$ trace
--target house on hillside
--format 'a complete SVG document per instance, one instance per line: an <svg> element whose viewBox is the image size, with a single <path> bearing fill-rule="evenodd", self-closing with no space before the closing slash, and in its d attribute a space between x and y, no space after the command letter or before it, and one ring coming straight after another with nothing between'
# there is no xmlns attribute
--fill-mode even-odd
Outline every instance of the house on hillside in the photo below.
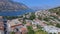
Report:
<svg viewBox="0 0 60 34"><path fill-rule="evenodd" d="M4 21L2 16L0 16L0 34L4 34Z"/></svg>
<svg viewBox="0 0 60 34"><path fill-rule="evenodd" d="M9 22L9 19L7 23L10 25L8 25L8 29L10 29L9 33L10 32L15 32L15 34L16 34L19 33L17 34L26 33L24 32L25 30L22 31L23 26L26 30L27 29L26 26L23 25L22 22L21 23L18 19L15 19L11 20Z"/></svg>
<svg viewBox="0 0 60 34"><path fill-rule="evenodd" d="M60 32L60 28L58 28L54 26L46 26L42 29L45 31L49 33L47 34L51 33L54 34L54 33L58 34Z"/></svg>
<svg viewBox="0 0 60 34"><path fill-rule="evenodd" d="M51 13L49 11L43 10L39 10L41 11L36 11L35 13L36 17L42 16L40 17L47 17L45 16L49 17Z"/></svg>

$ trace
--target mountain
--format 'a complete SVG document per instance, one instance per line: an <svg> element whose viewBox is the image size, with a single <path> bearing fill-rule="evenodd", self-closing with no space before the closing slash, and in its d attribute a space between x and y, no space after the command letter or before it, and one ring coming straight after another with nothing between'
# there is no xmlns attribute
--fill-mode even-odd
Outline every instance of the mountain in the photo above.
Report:
<svg viewBox="0 0 60 34"><path fill-rule="evenodd" d="M32 7L30 8L36 11L40 10L44 10L43 9L42 7Z"/></svg>
<svg viewBox="0 0 60 34"><path fill-rule="evenodd" d="M46 10L52 8L51 6L46 6L48 5L44 6L46 5L42 6L35 6L29 7L32 9L37 11L40 10Z"/></svg>
<svg viewBox="0 0 60 34"><path fill-rule="evenodd" d="M56 7L48 10L51 11L49 12L56 13L58 15L60 15L60 7Z"/></svg>
<svg viewBox="0 0 60 34"><path fill-rule="evenodd" d="M22 3L15 2L11 0L0 0L0 11L15 11L28 9L28 7Z"/></svg>

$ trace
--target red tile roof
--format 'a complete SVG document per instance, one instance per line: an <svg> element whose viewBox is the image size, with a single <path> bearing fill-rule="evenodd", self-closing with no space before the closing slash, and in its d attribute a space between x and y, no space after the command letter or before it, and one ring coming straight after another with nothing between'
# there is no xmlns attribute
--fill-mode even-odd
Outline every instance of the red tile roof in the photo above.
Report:
<svg viewBox="0 0 60 34"><path fill-rule="evenodd" d="M20 24L16 25L10 27L12 28L17 26L21 26L23 24Z"/></svg>
<svg viewBox="0 0 60 34"><path fill-rule="evenodd" d="M23 28L25 27L21 28L21 31L27 31L27 28Z"/></svg>
<svg viewBox="0 0 60 34"><path fill-rule="evenodd" d="M4 30L4 27L0 27L0 30Z"/></svg>

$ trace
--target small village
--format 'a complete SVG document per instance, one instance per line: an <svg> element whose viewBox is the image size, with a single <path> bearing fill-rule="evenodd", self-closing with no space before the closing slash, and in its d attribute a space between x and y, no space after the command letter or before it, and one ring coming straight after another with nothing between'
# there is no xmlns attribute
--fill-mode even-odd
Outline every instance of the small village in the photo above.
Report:
<svg viewBox="0 0 60 34"><path fill-rule="evenodd" d="M60 34L60 0L0 0L0 34Z"/></svg>
<svg viewBox="0 0 60 34"><path fill-rule="evenodd" d="M33 13L31 13L25 14L19 17L20 18L11 19L7 19L7 24L6 22L7 26L4 27L8 28L5 30L7 30L7 34L59 34L60 32L60 27L58 27L59 25L57 27L57 24L60 24L60 21L58 20L51 16L59 16L55 13L51 13L45 10L46 11L37 11ZM0 33L4 34L2 33L4 33L3 29L4 30L3 26L3 22L1 19L0 23L1 23L0 26L1 24L0 29ZM2 16L0 16L0 20L1 18L2 20ZM48 17L51 19L47 19ZM45 17L46 19L44 19ZM53 19L54 18L54 22ZM58 18L59 20L59 17ZM47 18L46 18L46 17L47 17Z"/></svg>

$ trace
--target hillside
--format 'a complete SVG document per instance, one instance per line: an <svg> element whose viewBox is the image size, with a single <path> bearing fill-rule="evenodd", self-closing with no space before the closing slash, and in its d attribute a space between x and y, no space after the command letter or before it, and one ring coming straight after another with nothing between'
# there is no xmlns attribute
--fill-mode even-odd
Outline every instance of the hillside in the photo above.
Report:
<svg viewBox="0 0 60 34"><path fill-rule="evenodd" d="M49 11L57 14L58 15L60 15L60 7L56 7L56 8L49 9Z"/></svg>
<svg viewBox="0 0 60 34"><path fill-rule="evenodd" d="M22 3L18 3L11 0L0 0L0 11L13 11L20 10L24 10L28 8L27 6Z"/></svg>

